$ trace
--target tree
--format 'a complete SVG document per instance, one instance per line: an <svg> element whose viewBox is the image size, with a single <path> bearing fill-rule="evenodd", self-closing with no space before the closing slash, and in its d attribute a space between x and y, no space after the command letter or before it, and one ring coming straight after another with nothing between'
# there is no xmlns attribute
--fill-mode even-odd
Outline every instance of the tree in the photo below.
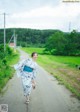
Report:
<svg viewBox="0 0 80 112"><path fill-rule="evenodd" d="M65 49L63 50L66 50L67 55L80 55L80 33L79 33L74 30L69 34L68 34L67 38L66 36L67 42L65 46Z"/></svg>
<svg viewBox="0 0 80 112"><path fill-rule="evenodd" d="M51 36L50 37L47 42L46 46L46 50L49 51L50 51L51 55L52 54L62 55L63 54L64 46L65 48L66 39L64 37L64 33L59 31L57 32Z"/></svg>
<svg viewBox="0 0 80 112"><path fill-rule="evenodd" d="M49 51L51 54L62 55L70 55L68 56L72 55L76 55L74 56L78 55L79 57L80 53L80 33L79 33L74 30L70 33L64 33L59 31L54 34L51 36L49 38L47 42L45 47L46 47L45 51Z"/></svg>

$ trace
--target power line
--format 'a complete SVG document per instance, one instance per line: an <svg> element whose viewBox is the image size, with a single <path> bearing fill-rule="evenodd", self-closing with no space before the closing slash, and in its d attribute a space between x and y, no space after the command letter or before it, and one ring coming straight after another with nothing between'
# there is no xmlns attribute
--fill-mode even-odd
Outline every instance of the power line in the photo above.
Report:
<svg viewBox="0 0 80 112"><path fill-rule="evenodd" d="M69 33L71 30L71 22L69 22Z"/></svg>

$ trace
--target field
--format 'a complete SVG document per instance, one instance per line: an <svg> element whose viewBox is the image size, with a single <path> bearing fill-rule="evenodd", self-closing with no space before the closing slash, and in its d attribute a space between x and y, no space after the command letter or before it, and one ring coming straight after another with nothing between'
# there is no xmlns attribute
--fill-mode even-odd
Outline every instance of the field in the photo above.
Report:
<svg viewBox="0 0 80 112"><path fill-rule="evenodd" d="M43 54L43 52L44 48L22 48L22 50L23 50L30 54L35 51L36 52L38 53L38 58L37 63L38 61L39 65L43 66L48 72L58 79L60 85L61 84L65 85L65 87L66 87L72 92L72 96L75 96L79 98L80 100L80 71L76 66L76 65L80 65L80 57L66 56L57 56L47 55Z"/></svg>
<svg viewBox="0 0 80 112"><path fill-rule="evenodd" d="M70 56L56 56L48 55L44 55L43 53L44 48L32 48L28 47L30 48L22 48L22 50L23 50L30 54L33 52L37 52L39 56L38 62L39 60L39 62L42 61L40 62L45 61L44 58L46 58L48 63L48 61L53 61L64 64L67 66L75 67L76 65L80 65L80 57ZM43 55L41 55L42 53Z"/></svg>

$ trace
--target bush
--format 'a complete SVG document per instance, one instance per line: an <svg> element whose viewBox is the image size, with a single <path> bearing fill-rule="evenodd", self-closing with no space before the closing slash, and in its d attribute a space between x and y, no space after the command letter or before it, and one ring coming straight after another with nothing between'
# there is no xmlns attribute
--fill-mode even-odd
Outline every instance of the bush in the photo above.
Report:
<svg viewBox="0 0 80 112"><path fill-rule="evenodd" d="M11 73L13 73L13 69L9 66L9 63L8 63L11 58L12 61L13 57L13 53L14 54L12 49L7 45L6 47L6 51L4 53L4 46L2 45L0 45L0 93L2 89L10 78L11 78L13 74Z"/></svg>
<svg viewBox="0 0 80 112"><path fill-rule="evenodd" d="M6 51L8 55L12 55L13 54L13 50L8 46L6 46Z"/></svg>

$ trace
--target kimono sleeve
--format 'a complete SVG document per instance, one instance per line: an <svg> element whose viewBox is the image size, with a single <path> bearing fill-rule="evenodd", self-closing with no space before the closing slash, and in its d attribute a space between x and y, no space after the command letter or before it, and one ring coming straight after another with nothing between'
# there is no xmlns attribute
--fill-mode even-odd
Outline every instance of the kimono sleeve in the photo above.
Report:
<svg viewBox="0 0 80 112"><path fill-rule="evenodd" d="M14 65L14 69L17 70L21 69L21 68L24 64L25 60L23 60L18 63Z"/></svg>

